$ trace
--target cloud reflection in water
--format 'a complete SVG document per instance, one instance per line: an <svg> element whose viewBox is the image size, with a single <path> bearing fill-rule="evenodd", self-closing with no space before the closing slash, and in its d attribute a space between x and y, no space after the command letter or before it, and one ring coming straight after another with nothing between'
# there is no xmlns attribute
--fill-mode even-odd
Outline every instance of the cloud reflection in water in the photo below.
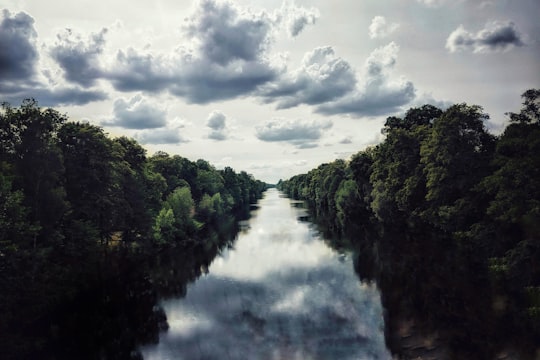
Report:
<svg viewBox="0 0 540 360"><path fill-rule="evenodd" d="M163 304L170 326L169 331L160 335L160 344L143 347L142 352L146 360L172 359L391 359L384 342L382 310L378 290L373 286L361 283L354 273L351 260L342 258L327 246L307 224L297 221L298 209L291 207L289 200L279 197L277 191L271 190L261 202L261 208L256 217L252 218L250 231L240 235L234 249L228 250L213 262L207 275L188 287L186 298L166 300Z"/></svg>

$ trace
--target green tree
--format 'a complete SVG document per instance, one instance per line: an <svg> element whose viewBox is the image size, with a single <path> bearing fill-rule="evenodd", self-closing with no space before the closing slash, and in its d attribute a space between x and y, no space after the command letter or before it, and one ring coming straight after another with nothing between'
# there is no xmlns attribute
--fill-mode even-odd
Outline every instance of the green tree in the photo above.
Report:
<svg viewBox="0 0 540 360"><path fill-rule="evenodd" d="M120 230L121 221L124 204L119 184L120 174L121 155L113 141L109 139L101 128L87 123L80 123L68 122L59 130L59 144L63 153L66 172L66 189L68 199L72 206L71 219L88 221L98 230L102 243L108 242L113 232Z"/></svg>
<svg viewBox="0 0 540 360"><path fill-rule="evenodd" d="M63 184L63 177L64 171L61 153L56 145L56 141L58 129L65 122L66 117L51 109L41 109L36 101L31 98L23 101L19 108L12 108L9 104L3 103L0 115L0 141L2 145L1 161L12 164L13 188L24 192L24 202L29 211L29 218L31 222L39 223L41 230L34 240L34 248L39 241L50 243L61 240L61 235L58 229L63 216L67 209Z"/></svg>
<svg viewBox="0 0 540 360"><path fill-rule="evenodd" d="M422 144L421 150L422 162L426 179L426 199L429 204L426 220L443 230L452 232L463 229L478 221L483 215L483 206L479 206L481 199L476 187L484 177L492 171L490 164L493 157L495 145L495 137L488 133L483 122L488 119L488 115L482 112L482 107L459 104L448 108L441 117L434 122L431 134Z"/></svg>
<svg viewBox="0 0 540 360"><path fill-rule="evenodd" d="M165 243L184 242L192 239L199 225L193 219L195 203L192 197L189 187L182 187L177 189L167 197L160 212L157 217L153 228L155 237L159 243Z"/></svg>
<svg viewBox="0 0 540 360"><path fill-rule="evenodd" d="M135 140L122 137L113 140L116 146L116 150L120 155L120 160L117 165L119 177L119 185L123 200L119 204L122 208L118 229L122 232L124 241L134 240L138 238L145 238L149 236L154 219L157 215L161 207L161 197L166 187L165 181L161 175L155 173L149 168L146 157L146 152Z"/></svg>
<svg viewBox="0 0 540 360"><path fill-rule="evenodd" d="M497 281L498 290L512 300L507 308L516 328L522 328L521 332L531 339L540 337L540 329L537 325L540 318L540 303L537 297L530 294L537 294L540 288L540 158L540 115L539 111L540 97L540 90L530 89L522 95L524 101L520 113L508 113L511 123L505 130L498 141L494 163L496 170L483 181L482 188L492 197L487 210L488 220L484 227L489 236L492 250L491 269Z"/></svg>

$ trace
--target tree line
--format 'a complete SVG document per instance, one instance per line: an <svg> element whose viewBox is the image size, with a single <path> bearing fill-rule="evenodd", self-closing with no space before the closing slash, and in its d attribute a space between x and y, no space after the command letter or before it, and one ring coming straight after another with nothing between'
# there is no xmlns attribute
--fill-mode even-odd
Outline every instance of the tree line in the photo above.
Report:
<svg viewBox="0 0 540 360"><path fill-rule="evenodd" d="M211 249L219 240L219 227L231 226L231 215L246 216L249 212L249 205L255 202L266 188L265 184L243 171L238 173L229 167L219 171L205 160L192 161L180 156L160 152L148 157L144 148L134 140L126 137L110 138L101 127L82 122L73 122L56 110L40 108L35 100L29 99L16 108L4 102L0 111L0 310L0 346L6 358L32 358L37 352L44 359L51 338L59 337L63 327L50 317L64 304L68 304L93 286L119 275L127 265L134 271L136 261L152 255L166 247L181 247L185 258L196 249ZM87 344L91 354L95 354L91 345Z"/></svg>
<svg viewBox="0 0 540 360"><path fill-rule="evenodd" d="M445 110L429 105L409 109L403 117L388 117L382 131L385 137L381 143L357 153L348 161L340 160L321 165L307 173L279 182L278 187L292 198L306 200L313 215L336 243L347 237L361 256L358 265L361 275L376 279L389 317L387 326L391 332L397 318L415 318L427 328L437 330L446 340L457 358L491 358L504 346L511 344L522 352L523 358L532 358L540 351L537 347L540 332L540 90L532 89L522 93L523 105L519 113L508 113L509 124L499 136L490 135L485 126L488 116L479 105L456 104ZM399 352L399 345L393 344L390 333L390 345Z"/></svg>

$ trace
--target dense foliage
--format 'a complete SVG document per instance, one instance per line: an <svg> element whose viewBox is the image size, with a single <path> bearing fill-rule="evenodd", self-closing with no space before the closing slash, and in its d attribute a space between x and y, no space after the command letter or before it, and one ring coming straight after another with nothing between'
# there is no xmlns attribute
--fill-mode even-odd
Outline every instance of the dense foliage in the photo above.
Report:
<svg viewBox="0 0 540 360"><path fill-rule="evenodd" d="M244 216L265 189L265 184L244 172L237 173L231 168L218 170L204 160L191 161L185 158L160 152L150 157L136 141L123 137L110 139L99 126L71 121L53 109L41 109L34 100L25 100L18 109L4 103L0 112L0 310L0 347L3 359L52 358L130 358L136 342L150 341L143 321L153 321L157 327L163 320L163 314L156 306L156 295L143 268L152 261L163 247L178 247L182 263L206 262L200 253L216 252L216 246L228 239L224 234L230 232L235 215ZM187 280L197 275L193 269Z"/></svg>
<svg viewBox="0 0 540 360"><path fill-rule="evenodd" d="M457 104L444 111L429 105L410 109L403 118L389 117L382 131L386 136L383 143L355 154L348 162L337 160L279 183L278 187L292 197L307 201L315 217L334 239L349 238L360 255L361 273L376 279L382 290L383 301L389 313L388 327L393 327L392 319L414 318L443 334L458 358L491 358L504 346L513 346L523 352L521 356L533 358L540 334L540 90L529 90L523 94L523 108L519 114L509 113L510 123L500 136L495 137L486 130L484 122L488 117L479 106Z"/></svg>

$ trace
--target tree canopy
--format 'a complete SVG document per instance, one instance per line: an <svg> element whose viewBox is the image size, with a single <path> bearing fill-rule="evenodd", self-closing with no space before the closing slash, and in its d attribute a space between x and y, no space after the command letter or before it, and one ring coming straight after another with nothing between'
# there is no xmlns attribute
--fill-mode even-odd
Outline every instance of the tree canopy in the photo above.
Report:
<svg viewBox="0 0 540 360"><path fill-rule="evenodd" d="M218 170L205 160L192 161L183 157L159 152L149 158L144 148L134 140L124 137L112 139L100 127L87 123L73 122L54 109L42 109L35 100L25 100L19 108L3 103L0 112L0 274L0 308L2 312L0 323L0 345L5 359L48 358L101 358L99 347L89 347L86 354L82 348L72 349L77 353L52 351L51 344L63 333L68 338L74 319L59 320L50 317L57 309L73 302L91 286L101 284L92 306L107 307L111 292L117 291L112 284L130 271L124 270L134 259L155 257L162 247L178 247L183 249L186 259L200 248L209 249L214 246L212 234L229 223L233 215L243 216L266 188L266 184L243 172L238 173L230 168ZM148 317L157 316L149 302ZM86 338L100 334L80 336L77 341L91 341ZM118 295L124 299L133 292L124 288L126 293ZM128 348L135 346L130 339L125 338ZM123 316L133 317L138 315L120 311ZM99 320L109 321L100 314Z"/></svg>
<svg viewBox="0 0 540 360"><path fill-rule="evenodd" d="M292 197L306 200L322 227L336 236L348 237L364 262L375 264L374 274L383 292L383 298L390 314L421 318L433 327L446 333L460 357L492 358L500 339L511 338L524 348L523 356L534 354L540 333L540 267L540 121L540 89L531 89L523 93L523 107L519 113L508 113L509 124L500 136L491 135L484 124L488 117L478 105L456 104L443 111L430 105L409 109L403 118L389 116L382 131L385 137L381 143L356 154L347 162L338 160L280 182L278 187Z"/></svg>

